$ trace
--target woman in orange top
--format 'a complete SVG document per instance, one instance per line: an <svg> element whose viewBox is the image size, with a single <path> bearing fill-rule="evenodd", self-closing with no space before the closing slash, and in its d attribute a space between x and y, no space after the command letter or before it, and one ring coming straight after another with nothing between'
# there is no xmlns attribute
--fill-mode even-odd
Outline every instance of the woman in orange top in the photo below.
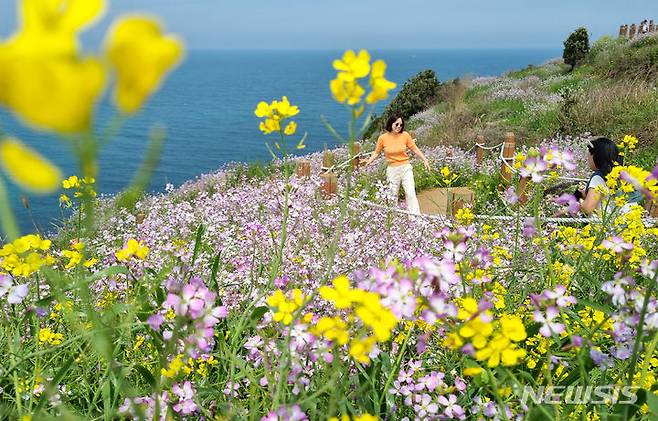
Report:
<svg viewBox="0 0 658 421"><path fill-rule="evenodd" d="M386 174L390 189L391 198L396 204L399 191L400 183L404 187L407 209L414 214L420 214L420 210L417 198L415 192L415 185L412 168L406 150L409 149L423 161L425 167L429 172L430 168L428 160L418 148L409 133L404 130L404 121L401 117L391 116L388 120L385 127L387 131L379 137L374 152L366 162L366 166L373 162L379 155L382 150L388 163Z"/></svg>

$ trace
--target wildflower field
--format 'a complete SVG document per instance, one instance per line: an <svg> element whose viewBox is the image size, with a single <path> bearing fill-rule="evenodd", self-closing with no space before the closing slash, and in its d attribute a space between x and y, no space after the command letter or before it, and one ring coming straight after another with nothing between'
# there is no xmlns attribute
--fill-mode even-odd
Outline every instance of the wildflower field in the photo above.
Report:
<svg viewBox="0 0 658 421"><path fill-rule="evenodd" d="M106 88L112 90L119 124L138 110L183 56L183 44L152 19L138 15L119 18L96 55L83 55L78 42L78 33L104 10L103 0L49 2L21 1L22 26L0 45L0 104L31 127L60 134L80 164L78 175L65 174L9 133L0 133L0 215L3 233L0 261L0 419L60 419L367 420L384 419L541 420L656 419L658 415L658 252L658 229L639 204L623 215L618 211L633 192L641 192L645 202L658 202L658 168L645 168L635 158L637 139L630 135L617 139L626 159L606 179L610 191L599 219L574 223L547 222L548 217L577 214L578 202L558 186L561 177L587 177L584 164L587 136L555 136L538 147L523 146L513 161L513 179L505 185L496 156L477 166L474 152L447 145L424 149L435 173L414 164L418 186L469 186L476 191L477 202L449 217L430 219L392 212L381 166L339 172L338 195L325 199L319 190L321 152L304 156L312 163L311 177L297 177L292 152L303 149L305 139L293 118L305 110L291 98L265 99L254 107L254 124L259 126L274 160L265 168L237 164L158 195L142 196L164 135L153 131L145 160L129 189L115 198L98 200L95 190L98 152L108 139L93 130L93 107ZM327 82L327 93L344 106L349 129L345 135L327 125L345 146L334 150L338 161L354 158L352 145L369 125L373 104L385 100L396 84L386 79L386 64L363 51L348 51L332 63L337 78ZM4 184L9 180L29 192L61 191L60 206L72 209L72 216L60 233L20 235ZM520 95L539 109L558 102L507 80L475 81L497 100ZM442 119L432 109L414 118L424 123ZM480 219L476 214L508 216L508 220Z"/></svg>

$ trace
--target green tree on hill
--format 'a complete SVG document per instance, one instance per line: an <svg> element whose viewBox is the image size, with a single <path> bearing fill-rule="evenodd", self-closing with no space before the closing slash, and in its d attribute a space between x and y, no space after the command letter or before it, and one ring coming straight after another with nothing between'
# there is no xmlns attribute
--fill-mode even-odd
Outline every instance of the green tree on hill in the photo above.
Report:
<svg viewBox="0 0 658 421"><path fill-rule="evenodd" d="M365 139L369 137L374 133L377 133L383 129L383 125L390 115L395 115L400 116L406 119L419 112L424 111L427 107L439 101L441 83L438 80L433 70L426 70L419 73L405 83L397 95L386 108L381 116L375 118L364 135Z"/></svg>
<svg viewBox="0 0 658 421"><path fill-rule="evenodd" d="M568 38L565 40L564 45L563 58L565 63L571 65L572 69L586 57L590 49L588 32L586 28L580 27L570 34Z"/></svg>

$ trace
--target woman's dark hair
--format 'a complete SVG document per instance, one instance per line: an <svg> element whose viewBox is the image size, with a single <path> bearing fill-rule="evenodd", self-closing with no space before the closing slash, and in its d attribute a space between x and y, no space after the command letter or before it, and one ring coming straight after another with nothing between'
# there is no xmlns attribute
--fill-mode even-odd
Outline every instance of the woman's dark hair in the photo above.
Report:
<svg viewBox="0 0 658 421"><path fill-rule="evenodd" d="M402 121L402 125L401 132L404 131L405 123L403 118L395 115L391 115L388 119L385 126L385 130L388 132L391 132L393 123L399 119L403 120Z"/></svg>
<svg viewBox="0 0 658 421"><path fill-rule="evenodd" d="M615 164L622 164L617 145L610 139L603 137L601 137L591 140L588 149L593 158L593 161L599 171L601 171L604 177L611 172L612 169Z"/></svg>

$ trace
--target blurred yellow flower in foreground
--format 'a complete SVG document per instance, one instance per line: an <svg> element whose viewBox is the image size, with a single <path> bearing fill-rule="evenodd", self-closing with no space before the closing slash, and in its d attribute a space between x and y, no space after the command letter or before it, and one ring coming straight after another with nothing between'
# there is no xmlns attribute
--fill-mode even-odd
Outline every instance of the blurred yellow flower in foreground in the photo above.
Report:
<svg viewBox="0 0 658 421"><path fill-rule="evenodd" d="M79 132L90 128L93 107L102 93L105 80L105 71L99 60L94 58L82 59L63 57L32 57L19 54L4 55L0 46L0 64L3 68L0 72L0 103L6 106L27 122L41 128L63 133Z"/></svg>
<svg viewBox="0 0 658 421"><path fill-rule="evenodd" d="M395 88L396 84L390 81L386 80L384 76L386 68L386 63L382 60L378 60L372 65L371 82L372 90L366 98L366 102L370 104L386 99L388 96L388 91Z"/></svg>
<svg viewBox="0 0 658 421"><path fill-rule="evenodd" d="M0 165L16 184L27 190L37 193L47 193L57 189L62 178L60 170L36 152L32 150L16 139L12 138L6 138L0 142Z"/></svg>
<svg viewBox="0 0 658 421"><path fill-rule="evenodd" d="M56 1L24 0L20 6L21 28L5 42L0 44L0 102L28 123L41 128L63 133L78 132L89 128L93 106L102 93L105 80L105 71L99 59L78 57L78 47L77 32L99 15L104 7L104 0L62 0Z"/></svg>
<svg viewBox="0 0 658 421"><path fill-rule="evenodd" d="M370 54L365 50L359 51L358 55L352 50L347 50L339 61L337 58L333 63L333 68L339 71L337 78L348 83L360 78L367 76L370 71Z"/></svg>
<svg viewBox="0 0 658 421"><path fill-rule="evenodd" d="M387 98L390 90L395 88L396 84L385 79L386 63L382 60L376 60L371 67L370 60L370 55L366 50L362 50L357 54L352 50L348 50L344 54L341 60L334 60L333 66L338 72L335 79L330 82L330 89L335 100L340 103L346 103L349 105L356 105L361 102L366 92L365 88L359 84L358 80L365 78L370 74L369 83L371 90L366 97L366 103L373 104ZM363 112L363 108L357 111L357 117Z"/></svg>
<svg viewBox="0 0 658 421"><path fill-rule="evenodd" d="M165 74L181 60L183 53L183 46L180 40L170 35L163 35L161 27L155 20L143 17L134 16L125 18L116 23L108 37L106 45L108 58L116 70L117 76L117 82L115 92L115 100L118 107L123 113L134 113L142 106L145 101L158 87Z"/></svg>
<svg viewBox="0 0 658 421"><path fill-rule="evenodd" d="M23 0L19 9L22 23L22 30L14 36L14 41L21 45L23 49L32 53L74 55L78 49L78 45L76 37L77 33L102 14L105 8L105 0Z"/></svg>

